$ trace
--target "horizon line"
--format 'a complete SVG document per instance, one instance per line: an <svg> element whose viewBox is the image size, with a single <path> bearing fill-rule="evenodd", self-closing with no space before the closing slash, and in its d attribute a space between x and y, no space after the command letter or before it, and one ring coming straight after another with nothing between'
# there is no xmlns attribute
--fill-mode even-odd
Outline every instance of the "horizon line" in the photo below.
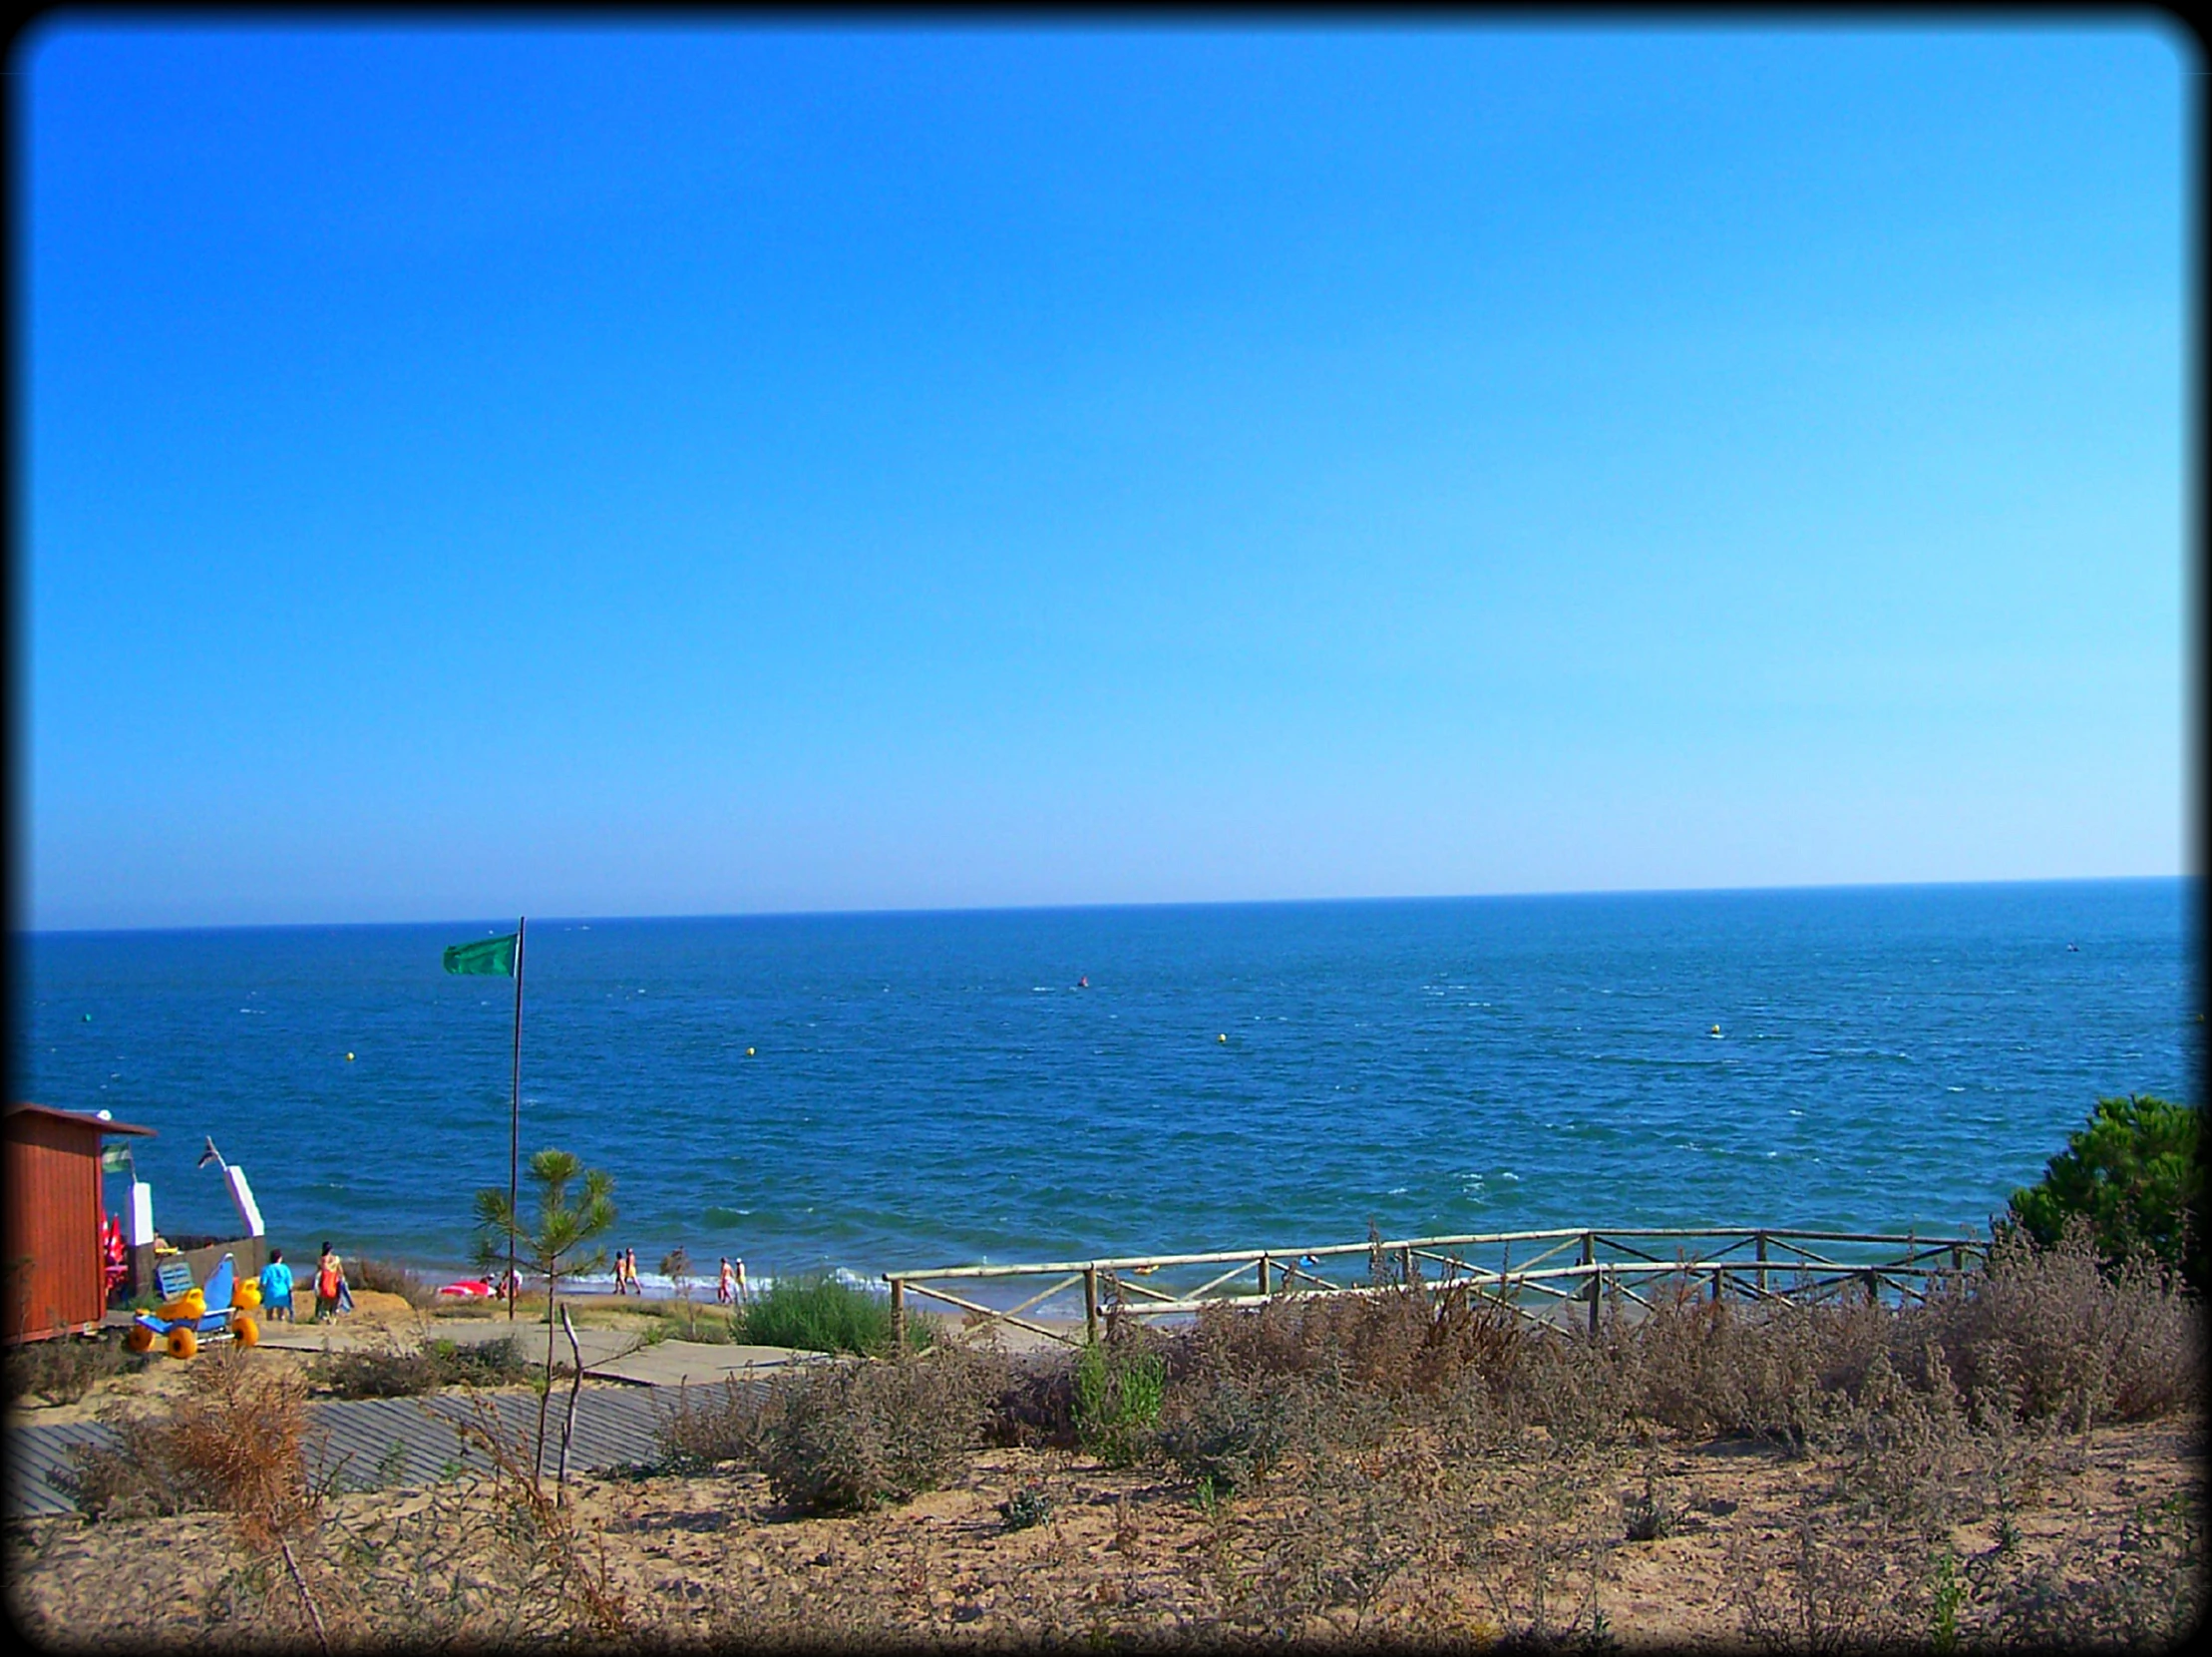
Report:
<svg viewBox="0 0 2212 1657"><path fill-rule="evenodd" d="M1725 896L1797 893L1901 891L1975 887L2012 887L2195 881L2194 871L2165 874L2053 876L1886 881L1803 882L1745 886L1581 888L1516 891L1274 898L1141 900L950 906L890 905L868 908L785 909L542 916L542 924L614 924L644 922L843 919L901 916L969 916L1103 911L1489 902L1541 899ZM373 921L214 922L159 926L10 927L14 938L452 926L481 925L486 916Z"/></svg>

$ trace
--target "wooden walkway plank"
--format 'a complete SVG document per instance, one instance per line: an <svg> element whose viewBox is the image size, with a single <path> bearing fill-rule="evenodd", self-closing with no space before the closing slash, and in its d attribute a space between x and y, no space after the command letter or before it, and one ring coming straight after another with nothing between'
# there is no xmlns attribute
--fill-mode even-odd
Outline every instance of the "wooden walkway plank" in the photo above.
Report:
<svg viewBox="0 0 2212 1657"><path fill-rule="evenodd" d="M363 1489L441 1481L465 1472L490 1472L483 1449L457 1432L457 1424L476 1419L467 1396L443 1395L430 1399L389 1399L315 1402L307 1407L314 1433L308 1452L310 1467L333 1475L336 1488ZM660 1456L658 1431L674 1404L663 1389L614 1385L586 1386L580 1395L570 1453L570 1470L589 1471L653 1462ZM114 1430L99 1422L26 1426L8 1428L4 1513L11 1518L75 1512L74 1499L51 1476L68 1465L70 1450L81 1446L115 1442ZM538 1400L527 1392L480 1395L509 1441L527 1445L535 1441ZM558 1430L566 1394L556 1394L548 1412L547 1473L557 1464Z"/></svg>

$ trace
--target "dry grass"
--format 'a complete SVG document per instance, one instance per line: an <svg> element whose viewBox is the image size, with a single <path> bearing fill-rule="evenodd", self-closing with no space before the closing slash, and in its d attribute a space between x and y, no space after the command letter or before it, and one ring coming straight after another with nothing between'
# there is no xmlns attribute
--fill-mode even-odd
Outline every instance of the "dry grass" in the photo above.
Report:
<svg viewBox="0 0 2212 1657"><path fill-rule="evenodd" d="M390 1262L366 1257L356 1257L347 1264L348 1281L353 1289L391 1293L405 1300L408 1306L418 1311L430 1310L438 1304L435 1286L410 1269Z"/></svg>
<svg viewBox="0 0 2212 1657"><path fill-rule="evenodd" d="M305 1377L312 1391L342 1399L421 1397L452 1386L492 1387L522 1383L538 1372L524 1355L518 1337L465 1343L431 1337L418 1344L388 1330L381 1345L324 1351L308 1364Z"/></svg>
<svg viewBox="0 0 2212 1657"><path fill-rule="evenodd" d="M733 1385L681 1396L667 1421L661 1474L551 1498L484 1417L494 1478L328 1504L296 1430L298 1394L257 1391L247 1367L211 1357L169 1423L140 1426L110 1468L103 1522L184 1527L195 1504L231 1515L233 1544L216 1589L160 1624L100 1605L38 1615L169 1634L500 1649L553 1638L602 1643L879 1644L920 1639L1224 1645L1288 1640L1593 1646L1649 1630L1783 1650L2175 1644L2201 1613L2202 1493L2174 1447L2147 1458L2137 1422L2202 1418L2202 1353L2189 1303L2151 1274L2101 1277L2075 1254L2000 1251L1988 1268L1909 1311L1848 1304L1755 1314L1677 1293L1596 1331L1539 1331L1468 1295L1418 1287L1208 1315L1172 1337L1119 1329L1086 1383L1074 1361L960 1353L800 1369L761 1391ZM1154 1366L1164 1382L1156 1423L1144 1402Z"/></svg>
<svg viewBox="0 0 2212 1657"><path fill-rule="evenodd" d="M118 1375L142 1373L152 1361L147 1355L132 1354L123 1346L121 1331L104 1331L92 1337L74 1336L24 1343L7 1349L0 1363L0 1386L9 1402L32 1397L50 1405L74 1404L85 1398L99 1382Z"/></svg>

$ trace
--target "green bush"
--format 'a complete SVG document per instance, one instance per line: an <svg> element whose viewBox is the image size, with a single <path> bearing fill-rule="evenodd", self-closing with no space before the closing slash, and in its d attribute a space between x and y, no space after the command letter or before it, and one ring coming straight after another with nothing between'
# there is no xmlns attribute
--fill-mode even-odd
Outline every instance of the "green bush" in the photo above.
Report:
<svg viewBox="0 0 2212 1657"><path fill-rule="evenodd" d="M2040 1184L2014 1192L2010 1206L2012 1220L2044 1248L2058 1244L2070 1217L2086 1220L2099 1256L2111 1267L2144 1252L2178 1273L2201 1296L2207 1285L2207 1249L2202 1224L2203 1175L2197 1159L2200 1108L2146 1095L2100 1098L2086 1125L2068 1135L2068 1148L2050 1160Z"/></svg>
<svg viewBox="0 0 2212 1657"><path fill-rule="evenodd" d="M816 1352L884 1357L893 1350L893 1321L888 1298L854 1288L831 1276L779 1277L732 1319L732 1335L737 1342ZM908 1321L908 1346L918 1352L929 1343L924 1320Z"/></svg>
<svg viewBox="0 0 2212 1657"><path fill-rule="evenodd" d="M1081 1350L1074 1368L1073 1419L1080 1445L1106 1465L1125 1466L1138 1461L1157 1437L1166 1380L1166 1366L1163 1358L1122 1343L1092 1343Z"/></svg>

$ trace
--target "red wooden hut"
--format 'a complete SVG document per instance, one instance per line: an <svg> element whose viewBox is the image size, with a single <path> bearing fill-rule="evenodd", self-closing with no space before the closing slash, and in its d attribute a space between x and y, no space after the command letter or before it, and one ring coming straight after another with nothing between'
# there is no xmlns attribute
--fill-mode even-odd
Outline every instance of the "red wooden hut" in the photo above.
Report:
<svg viewBox="0 0 2212 1657"><path fill-rule="evenodd" d="M0 1343L42 1339L98 1326L105 1313L107 1295L101 1247L102 1208L101 1141L107 1135L153 1136L154 1129L31 1103L10 1103L4 1111L5 1181L4 1271L0 1276Z"/></svg>

